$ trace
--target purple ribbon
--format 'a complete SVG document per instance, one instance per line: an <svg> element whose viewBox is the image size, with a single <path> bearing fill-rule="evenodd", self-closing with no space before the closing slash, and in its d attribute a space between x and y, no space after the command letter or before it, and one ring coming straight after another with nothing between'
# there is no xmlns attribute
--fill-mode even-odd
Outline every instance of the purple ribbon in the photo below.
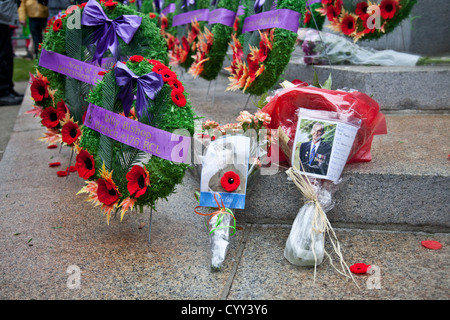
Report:
<svg viewBox="0 0 450 320"><path fill-rule="evenodd" d="M107 49L110 50L114 57L118 57L118 50L119 43L117 37L118 35L126 44L130 43L135 33L138 29L142 21L142 17L134 15L123 15L113 20L109 19L104 12L100 4L94 0L89 0L83 11L81 22L82 25L99 27L92 35L92 43L96 43L96 52L95 50L93 61L98 60L100 65L103 56Z"/></svg>
<svg viewBox="0 0 450 320"><path fill-rule="evenodd" d="M217 8L219 9L212 10L209 14L209 24L214 24L219 23L227 26L232 27L234 23L236 15L236 12L223 8Z"/></svg>
<svg viewBox="0 0 450 320"><path fill-rule="evenodd" d="M309 6L316 3L321 3L321 0L308 0L306 4L306 6Z"/></svg>
<svg viewBox="0 0 450 320"><path fill-rule="evenodd" d="M53 71L67 76L75 79L95 86L97 81L102 79L102 76L97 73L101 72L106 70L99 67L58 53L49 51L42 49L40 56L39 65L40 66Z"/></svg>
<svg viewBox="0 0 450 320"><path fill-rule="evenodd" d="M207 9L198 9L200 10L196 10L183 13L173 16L172 25L173 26L183 25L186 24L190 23L195 20L200 21L208 21L209 17L209 10Z"/></svg>
<svg viewBox="0 0 450 320"><path fill-rule="evenodd" d="M84 125L98 132L115 140L163 159L180 163L189 163L190 159L188 157L190 153L191 143L191 137L177 134L169 132L150 126L97 106L93 104L89 104L86 114Z"/></svg>
<svg viewBox="0 0 450 320"><path fill-rule="evenodd" d="M244 22L242 33L265 29L276 28L280 28L292 31L293 32L297 32L298 30L300 13L292 10L286 9L278 9L276 10L264 12L247 17Z"/></svg>
<svg viewBox="0 0 450 320"><path fill-rule="evenodd" d="M141 117L143 109L148 107L146 96L153 100L158 92L160 91L164 84L163 80L161 75L153 72L151 72L142 76L136 76L124 63L117 63L115 69L115 76L117 84L122 87L117 97L123 104L123 111L127 117L131 109L134 98L133 90L135 81L137 83L136 104L136 111L139 119Z"/></svg>
<svg viewBox="0 0 450 320"><path fill-rule="evenodd" d="M174 3L170 3L169 5L162 10L162 14L166 16L170 13L174 12L176 9L176 4Z"/></svg>

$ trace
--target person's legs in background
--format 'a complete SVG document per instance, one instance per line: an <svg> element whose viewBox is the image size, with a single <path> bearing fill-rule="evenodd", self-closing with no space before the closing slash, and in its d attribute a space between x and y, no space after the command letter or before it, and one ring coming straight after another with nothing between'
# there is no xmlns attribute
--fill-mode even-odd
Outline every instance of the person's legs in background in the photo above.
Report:
<svg viewBox="0 0 450 320"><path fill-rule="evenodd" d="M43 40L43 32L47 24L47 19L45 18L29 18L29 23L30 33L31 33L34 46L34 53L37 58L39 45Z"/></svg>
<svg viewBox="0 0 450 320"><path fill-rule="evenodd" d="M7 105L17 105L21 103L23 99L23 96L16 93L13 88L13 78L14 56L11 35L9 25L0 24L0 106Z"/></svg>

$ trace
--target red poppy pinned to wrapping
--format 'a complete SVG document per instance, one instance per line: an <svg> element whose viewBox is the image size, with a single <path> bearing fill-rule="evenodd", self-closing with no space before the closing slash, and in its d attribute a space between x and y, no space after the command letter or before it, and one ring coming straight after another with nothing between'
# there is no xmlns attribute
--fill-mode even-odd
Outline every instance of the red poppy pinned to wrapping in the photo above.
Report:
<svg viewBox="0 0 450 320"><path fill-rule="evenodd" d="M356 263L349 268L352 273L357 274L365 274L370 269L371 265L367 265L363 263Z"/></svg>
<svg viewBox="0 0 450 320"><path fill-rule="evenodd" d="M240 183L240 179L239 175L232 171L227 171L222 177L220 181L221 182L221 186L228 192L232 192L236 190L239 187Z"/></svg>
<svg viewBox="0 0 450 320"><path fill-rule="evenodd" d="M438 250L442 248L442 244L440 242L433 240L425 240L421 242L422 246L424 246L426 248L433 250Z"/></svg>

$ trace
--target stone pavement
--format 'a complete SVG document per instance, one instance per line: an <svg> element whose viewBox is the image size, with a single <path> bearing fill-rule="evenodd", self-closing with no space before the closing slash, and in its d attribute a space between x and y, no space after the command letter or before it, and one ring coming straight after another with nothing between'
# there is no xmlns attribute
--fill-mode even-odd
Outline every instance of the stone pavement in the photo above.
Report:
<svg viewBox="0 0 450 320"><path fill-rule="evenodd" d="M192 191L200 185L194 173L189 172L175 194L166 201L159 202L152 218L150 244L148 238L150 212L127 214L122 222L117 218L112 218L109 227L99 209L84 201L86 195L75 195L85 182L75 174L62 178L56 175L57 168L49 168L48 163L60 160L64 168L69 164L70 152L67 148L49 150L42 142L36 141L44 132L37 119L23 113L31 107L28 91L15 123L11 137L0 164L0 298L4 300L72 300L117 299L174 300L187 301L217 300L448 300L450 294L449 271L449 256L450 234L431 231L375 228L343 222L335 229L346 263L350 265L361 262L377 267L374 274L354 275L356 284L337 273L326 258L318 268L315 283L313 269L293 266L282 255L295 213L288 219L270 219L271 213L274 217L283 213L284 208L282 203L276 208L277 212L261 212L266 218L258 221L256 211L249 220L244 211L236 214L239 229L232 238L230 248L221 272L211 273L209 267L209 243L204 217L197 216L193 210L196 204ZM224 78L210 85L208 96L208 83L200 79L193 81L190 75L185 75L182 79L198 114L224 123L233 121L246 104L248 98L240 93L223 93ZM266 210L274 210L270 203L285 190L281 185L275 193L261 194L259 202L268 203ZM422 240L438 240L444 247L439 250L429 250L420 245ZM387 216L391 210L395 212L396 202L380 206L380 215ZM80 270L80 286L73 289L70 281L75 274L73 270ZM256 110L251 100L246 107L250 111ZM331 243L326 240L326 251L332 252ZM380 288L372 287L375 280L379 281ZM354 207L355 216L360 215L359 208ZM381 151L375 151L376 157L382 157ZM376 136L374 140L379 141L384 137ZM374 207L372 215L378 215ZM289 198L285 202L297 201ZM182 310L171 310L177 314ZM448 217L448 211L441 214Z"/></svg>

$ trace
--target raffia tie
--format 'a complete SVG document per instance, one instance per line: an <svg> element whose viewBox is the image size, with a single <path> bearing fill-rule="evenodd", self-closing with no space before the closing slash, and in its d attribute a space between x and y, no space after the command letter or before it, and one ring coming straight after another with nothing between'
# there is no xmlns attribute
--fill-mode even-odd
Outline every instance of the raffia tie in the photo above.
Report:
<svg viewBox="0 0 450 320"><path fill-rule="evenodd" d="M314 275L314 281L315 283L317 264L317 259L315 251L315 242L314 233L326 233L328 236L335 252L339 259L341 270L334 265L331 255L324 249L325 253L329 259L330 263L337 272L344 276L352 279L354 283L358 286L344 259L340 249L340 245L336 235L320 203L317 195L312 184L306 176L301 174L298 169L294 167L290 167L285 173L292 179L294 183L307 200L307 203L314 203L314 214L312 224L311 241L312 239L312 250L315 258Z"/></svg>

